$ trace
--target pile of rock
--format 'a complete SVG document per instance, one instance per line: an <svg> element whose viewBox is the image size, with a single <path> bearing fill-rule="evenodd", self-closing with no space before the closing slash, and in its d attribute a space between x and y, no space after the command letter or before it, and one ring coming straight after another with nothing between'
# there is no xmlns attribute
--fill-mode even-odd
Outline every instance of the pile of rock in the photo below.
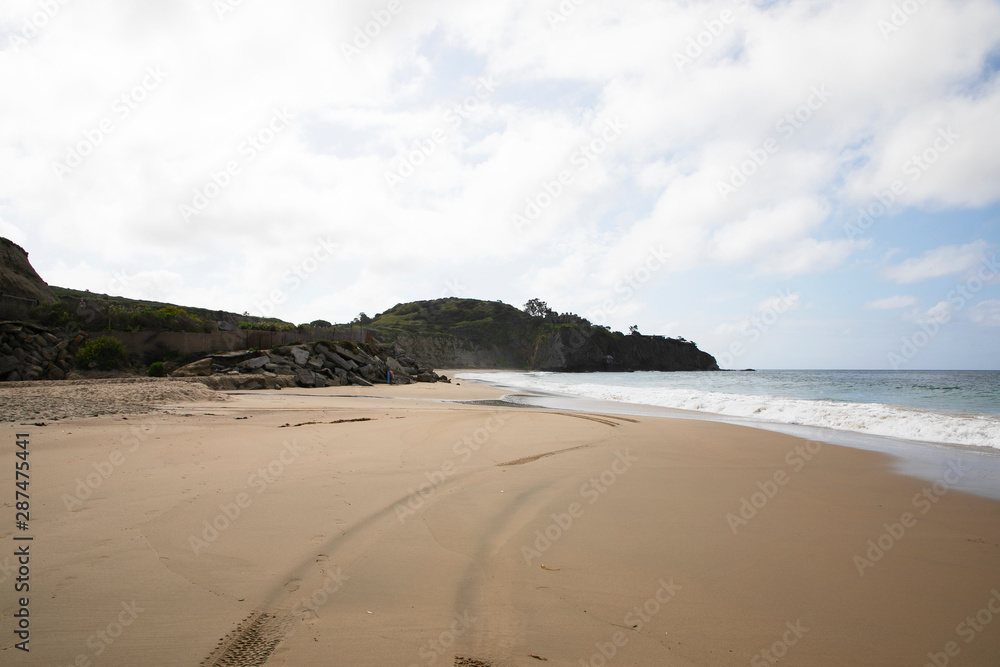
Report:
<svg viewBox="0 0 1000 667"><path fill-rule="evenodd" d="M73 367L73 356L80 343L85 339L86 335L82 333L71 339L59 338L47 329L22 322L0 322L0 379L6 381L63 380Z"/></svg>
<svg viewBox="0 0 1000 667"><path fill-rule="evenodd" d="M415 382L449 382L447 377L438 375L430 368L421 366L396 345L384 345L372 343L358 344L347 341L338 342L322 341L258 351L243 351L212 355L172 371L171 377L196 379L215 389L275 389L285 387L369 386L376 383L385 383L389 371L393 372L395 384L408 384Z"/></svg>

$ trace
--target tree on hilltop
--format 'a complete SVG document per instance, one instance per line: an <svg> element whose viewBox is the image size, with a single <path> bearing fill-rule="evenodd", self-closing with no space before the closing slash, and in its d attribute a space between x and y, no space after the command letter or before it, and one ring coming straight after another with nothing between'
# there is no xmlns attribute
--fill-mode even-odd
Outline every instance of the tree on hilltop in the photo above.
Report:
<svg viewBox="0 0 1000 667"><path fill-rule="evenodd" d="M555 311L548 307L547 303L536 298L533 298L526 303L524 307L524 311L531 316L536 317L543 317L548 318L556 315Z"/></svg>

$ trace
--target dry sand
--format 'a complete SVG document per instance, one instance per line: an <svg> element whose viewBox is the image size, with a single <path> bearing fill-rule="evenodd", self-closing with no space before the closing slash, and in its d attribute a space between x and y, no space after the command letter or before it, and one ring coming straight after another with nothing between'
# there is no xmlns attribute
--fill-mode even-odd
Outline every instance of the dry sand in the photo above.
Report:
<svg viewBox="0 0 1000 667"><path fill-rule="evenodd" d="M925 665L997 665L1000 647L1000 504L949 490L945 468L939 486L889 473L885 456L711 422L611 416L439 401L495 399L502 391L464 383L237 393L224 401L182 402L142 416L77 418L36 426L0 424L3 511L0 526L0 662L4 665L257 665L497 665ZM30 534L30 654L15 649L15 535ZM15 433L30 433L31 521L27 534L14 530Z"/></svg>

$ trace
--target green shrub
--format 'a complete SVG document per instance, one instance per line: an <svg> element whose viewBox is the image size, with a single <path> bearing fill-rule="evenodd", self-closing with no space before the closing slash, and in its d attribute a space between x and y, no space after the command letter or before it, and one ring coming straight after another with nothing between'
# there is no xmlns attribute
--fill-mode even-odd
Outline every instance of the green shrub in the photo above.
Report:
<svg viewBox="0 0 1000 667"><path fill-rule="evenodd" d="M69 324L73 320L73 316L66 308L62 301L49 304L43 304L36 307L34 311L35 317L43 324L50 327L63 327Z"/></svg>
<svg viewBox="0 0 1000 667"><path fill-rule="evenodd" d="M164 377L166 374L163 362L158 361L151 364L150 365L146 374L151 377Z"/></svg>
<svg viewBox="0 0 1000 667"><path fill-rule="evenodd" d="M122 367L127 359L127 349L121 341L111 336L102 336L83 342L76 355L76 362L78 367L82 369L90 368L92 364L101 370L110 370Z"/></svg>

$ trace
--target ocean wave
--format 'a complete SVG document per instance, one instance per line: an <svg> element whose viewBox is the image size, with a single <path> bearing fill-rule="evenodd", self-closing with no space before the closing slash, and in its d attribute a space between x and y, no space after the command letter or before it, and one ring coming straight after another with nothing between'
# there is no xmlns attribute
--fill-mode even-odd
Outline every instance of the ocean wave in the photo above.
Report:
<svg viewBox="0 0 1000 667"><path fill-rule="evenodd" d="M637 387L591 383L565 382L548 374L526 373L461 373L462 378L525 390L534 390L597 399L694 411L736 418L777 423L809 426L935 443L980 446L1000 449L1000 418L987 415L971 415L953 414L873 403L802 399L765 395L751 395L675 388Z"/></svg>

